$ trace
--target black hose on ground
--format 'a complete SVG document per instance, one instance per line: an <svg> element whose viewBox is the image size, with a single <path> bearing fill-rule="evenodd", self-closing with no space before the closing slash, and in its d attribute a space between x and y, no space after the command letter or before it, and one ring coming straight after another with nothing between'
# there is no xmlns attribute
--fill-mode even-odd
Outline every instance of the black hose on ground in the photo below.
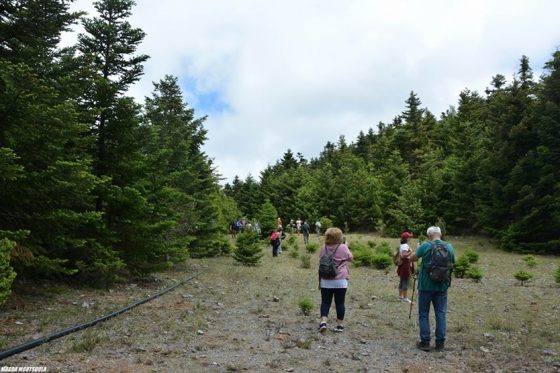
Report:
<svg viewBox="0 0 560 373"><path fill-rule="evenodd" d="M119 315L137 306L150 301L161 296L162 295L173 290L179 286L197 277L200 273L194 275L172 286L162 290L146 298L140 300L121 309L96 319L69 327L61 331L55 332L34 340L21 344L0 352L0 360L36 347L43 344L70 334L93 326L100 322L102 322Z"/></svg>

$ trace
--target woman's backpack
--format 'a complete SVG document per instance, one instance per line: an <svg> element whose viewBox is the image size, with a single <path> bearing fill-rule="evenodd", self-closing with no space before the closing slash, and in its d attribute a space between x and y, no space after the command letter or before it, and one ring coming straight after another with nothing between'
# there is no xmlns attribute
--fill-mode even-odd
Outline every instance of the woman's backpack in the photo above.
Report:
<svg viewBox="0 0 560 373"><path fill-rule="evenodd" d="M337 273L337 268L335 265L333 256L334 256L337 250L340 245L339 244L331 255L325 245L325 255L320 258L319 265L319 277L327 279L332 279L336 277Z"/></svg>

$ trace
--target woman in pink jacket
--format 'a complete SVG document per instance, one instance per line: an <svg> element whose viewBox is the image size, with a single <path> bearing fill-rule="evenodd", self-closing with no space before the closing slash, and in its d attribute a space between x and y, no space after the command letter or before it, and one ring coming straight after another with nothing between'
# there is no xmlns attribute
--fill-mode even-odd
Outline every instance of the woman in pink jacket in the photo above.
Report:
<svg viewBox="0 0 560 373"><path fill-rule="evenodd" d="M320 308L321 318L319 329L320 333L326 331L327 327L327 320L333 297L335 302L337 318L336 322L337 324L333 331L336 332L344 332L344 327L343 323L345 314L345 297L348 284L349 274L348 263L354 258L348 247L343 241L342 231L338 228L328 228L325 233L325 245L320 251L320 258L328 254L332 255L334 264L337 269L337 273L335 277L330 279L320 278L321 300L321 304Z"/></svg>

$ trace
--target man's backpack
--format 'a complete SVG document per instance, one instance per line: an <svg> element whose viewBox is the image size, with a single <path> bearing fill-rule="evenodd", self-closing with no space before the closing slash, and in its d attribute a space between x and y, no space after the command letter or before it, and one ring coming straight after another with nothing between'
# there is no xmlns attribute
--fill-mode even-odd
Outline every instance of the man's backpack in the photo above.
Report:
<svg viewBox="0 0 560 373"><path fill-rule="evenodd" d="M402 256L400 254L400 248L397 248L397 250L395 254L393 256L393 261L394 265L399 266L402 264Z"/></svg>
<svg viewBox="0 0 560 373"><path fill-rule="evenodd" d="M428 275L432 281L442 283L451 283L451 275L453 264L451 253L449 252L447 244L443 242L431 242L431 256L430 263L427 268Z"/></svg>
<svg viewBox="0 0 560 373"><path fill-rule="evenodd" d="M337 268L335 265L333 257L337 250L340 245L339 244L331 255L325 245L325 255L320 258L319 265L319 277L327 279L332 279L336 277L337 273Z"/></svg>

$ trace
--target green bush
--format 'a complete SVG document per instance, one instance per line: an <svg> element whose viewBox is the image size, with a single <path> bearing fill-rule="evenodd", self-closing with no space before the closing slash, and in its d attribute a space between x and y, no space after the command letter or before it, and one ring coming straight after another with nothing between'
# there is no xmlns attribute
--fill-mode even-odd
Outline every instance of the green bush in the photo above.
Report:
<svg viewBox="0 0 560 373"><path fill-rule="evenodd" d="M375 249L376 243L376 242L372 240L368 240L367 243L368 246L373 249L374 247Z"/></svg>
<svg viewBox="0 0 560 373"><path fill-rule="evenodd" d="M470 249L466 249L463 255L467 258L468 262L471 264L477 263L479 259L479 253L469 248Z"/></svg>
<svg viewBox="0 0 560 373"><path fill-rule="evenodd" d="M530 273L523 270L520 270L514 274L514 277L521 282L522 287L526 281L530 280L533 276L534 275Z"/></svg>
<svg viewBox="0 0 560 373"><path fill-rule="evenodd" d="M525 263L527 266L531 268L536 266L537 264L536 258L532 255L525 255L522 259Z"/></svg>
<svg viewBox="0 0 560 373"><path fill-rule="evenodd" d="M11 286L13 281L16 276L16 272L12 268L10 265L10 257L12 252L15 247L15 242L9 240L5 238L0 241L0 305L4 303L4 302L11 293Z"/></svg>
<svg viewBox="0 0 560 373"><path fill-rule="evenodd" d="M297 259L299 256L299 252L295 250L291 251L290 251L288 255L291 258Z"/></svg>
<svg viewBox="0 0 560 373"><path fill-rule="evenodd" d="M375 254L373 250L369 247L363 244L359 243L351 243L349 248L353 254L354 259L353 260L354 265L359 267L360 266L370 267L373 265Z"/></svg>
<svg viewBox="0 0 560 373"><path fill-rule="evenodd" d="M313 302L310 298L306 297L301 299L300 299L298 303L300 309L303 314L307 316L310 314L314 307L314 303Z"/></svg>
<svg viewBox="0 0 560 373"><path fill-rule="evenodd" d="M319 243L311 242L306 245L306 251L309 253L314 253L318 250L320 246Z"/></svg>
<svg viewBox="0 0 560 373"><path fill-rule="evenodd" d="M296 237L294 235L290 235L287 240L287 241L290 245L294 245L296 242Z"/></svg>
<svg viewBox="0 0 560 373"><path fill-rule="evenodd" d="M381 255L387 255L392 257L393 253L393 250L388 242L384 241L381 244L375 248L375 253Z"/></svg>
<svg viewBox="0 0 560 373"><path fill-rule="evenodd" d="M483 274L480 268L476 266L471 266L466 272L465 274L467 278L473 279L474 281L478 283L482 278L483 276Z"/></svg>
<svg viewBox="0 0 560 373"><path fill-rule="evenodd" d="M463 255L458 258L454 264L453 271L454 274L456 278L464 278L465 274L466 274L470 267L470 263L468 257Z"/></svg>
<svg viewBox="0 0 560 373"><path fill-rule="evenodd" d="M377 269L384 269L388 268L393 265L392 255L382 254L378 254L373 256L373 260L372 262L373 266Z"/></svg>
<svg viewBox="0 0 560 373"><path fill-rule="evenodd" d="M560 284L560 265L559 265L556 270L554 275L556 283Z"/></svg>
<svg viewBox="0 0 560 373"><path fill-rule="evenodd" d="M240 263L244 265L253 266L258 264L263 256L262 249L257 233L251 230L252 231L246 231L238 234L236 242L236 247L232 255L235 260Z"/></svg>
<svg viewBox="0 0 560 373"><path fill-rule="evenodd" d="M294 248L295 251L299 251L300 248L298 243L295 243L293 248Z"/></svg>
<svg viewBox="0 0 560 373"><path fill-rule="evenodd" d="M311 268L311 257L308 255L302 255L300 259L301 261L301 268L307 269Z"/></svg>

